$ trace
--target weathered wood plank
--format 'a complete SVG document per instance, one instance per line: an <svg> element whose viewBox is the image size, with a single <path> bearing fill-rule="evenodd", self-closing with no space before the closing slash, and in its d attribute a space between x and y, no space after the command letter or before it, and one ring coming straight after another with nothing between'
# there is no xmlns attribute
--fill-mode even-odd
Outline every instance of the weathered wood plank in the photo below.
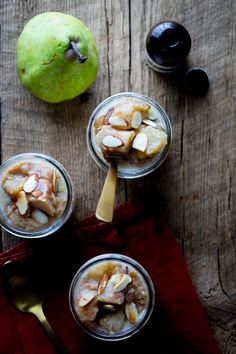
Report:
<svg viewBox="0 0 236 354"><path fill-rule="evenodd" d="M225 353L235 351L235 338L234 321L228 321L227 313L220 310L221 304L227 301L228 310L235 312L235 285L236 281L235 232L236 151L235 91L236 76L235 65L235 25L233 19L236 13L236 4L232 1L225 1L223 7L221 1L188 1L147 1L131 1L131 76L130 86L132 90L144 93L157 100L167 111L173 126L173 143L169 158L161 168L150 176L139 182L128 181L128 197L148 191L157 197L159 191L165 203L165 208L169 223L177 236L195 286L206 307L214 300L214 309L219 309L217 316L211 316L211 323L222 349ZM188 27L193 40L189 61L190 66L200 65L208 69L211 79L210 93L201 98L192 98L185 94L180 84L172 78L157 74L147 67L144 60L144 45L147 32L157 22L170 18Z"/></svg>
<svg viewBox="0 0 236 354"><path fill-rule="evenodd" d="M125 72L123 68L122 53L111 44L118 41L125 47L125 36L128 41L128 29L122 27L119 23L127 23L127 18L122 16L129 13L125 10L126 2L121 3L117 2L115 9L116 16L113 23L111 8L112 4L98 1L81 1L77 8L75 1L62 3L58 1L53 6L48 2L32 3L32 7L19 1L14 6L6 1L2 9L2 51L4 70L1 78L4 83L2 93L2 155L3 161L13 155L26 151L41 152L51 155L57 159L65 166L72 177L77 195L75 218L79 219L94 212L105 177L104 173L94 164L87 150L86 143L86 129L89 117L96 106L112 92L118 91L127 80L119 72ZM72 14L83 20L94 33L98 44L100 63L100 70L98 79L85 95L72 101L54 105L44 103L35 98L21 87L15 71L15 46L17 38L25 22L33 16L38 13L52 9ZM118 184L117 193L117 201L124 201L124 184L121 180ZM18 241L4 234L3 241L6 247ZM120 62L121 66L114 69L115 65ZM112 30L109 29L112 22Z"/></svg>
<svg viewBox="0 0 236 354"><path fill-rule="evenodd" d="M85 134L88 119L96 105L111 94L128 90L143 93L157 100L164 108L170 117L173 128L173 143L169 157L158 171L147 177L132 181L119 180L117 190L117 203L150 191L155 199L160 192L168 221L178 240L197 291L208 312L210 322L223 353L234 353L236 348L235 317L236 275L235 271L236 255L235 227L236 221L235 202L236 180L236 144L235 95L236 73L235 67L236 45L236 1L225 0L223 6L220 0L188 1L178 0L106 0L58 1L42 0L36 1L1 1L1 146L2 161L15 154L30 151L42 152L54 156L65 166L72 177L77 195L77 200L74 220L93 213L106 175L96 166L87 152ZM99 77L86 94L69 102L56 105L46 104L33 97L20 86L15 69L15 43L24 23L38 13L51 10L66 12L81 18L94 33L98 44L100 63ZM156 73L147 67L144 61L144 43L147 32L157 21L172 19L180 22L188 28L193 40L189 61L190 66L200 65L208 69L211 79L211 88L207 95L198 99L187 96L176 80ZM2 240L4 248L8 248L20 240L4 234Z"/></svg>

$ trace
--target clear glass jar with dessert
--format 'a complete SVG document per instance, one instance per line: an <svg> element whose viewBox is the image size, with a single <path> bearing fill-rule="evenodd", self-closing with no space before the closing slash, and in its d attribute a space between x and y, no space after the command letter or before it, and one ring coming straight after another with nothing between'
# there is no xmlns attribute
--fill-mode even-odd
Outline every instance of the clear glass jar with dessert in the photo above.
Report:
<svg viewBox="0 0 236 354"><path fill-rule="evenodd" d="M69 294L70 307L73 315L76 321L85 332L98 339L111 341L122 340L128 338L138 332L146 323L150 317L154 307L155 299L155 290L151 278L143 267L132 258L119 254L105 254L93 258L84 264L78 271L72 281Z"/></svg>
<svg viewBox="0 0 236 354"><path fill-rule="evenodd" d="M88 125L87 134L87 143L89 151L94 160L103 170L107 171L109 167L109 160L116 159L118 170L117 176L121 178L137 178L146 175L150 173L160 166L167 156L170 148L172 134L171 125L168 117L162 107L153 100L146 96L136 93L126 92L111 96L101 103L92 114Z"/></svg>
<svg viewBox="0 0 236 354"><path fill-rule="evenodd" d="M21 237L30 238L43 237L52 233L59 229L68 219L73 209L74 195L72 183L70 177L65 169L58 161L51 157L46 155L34 153L26 153L14 156L1 165L0 170L0 223L3 228L12 234Z"/></svg>

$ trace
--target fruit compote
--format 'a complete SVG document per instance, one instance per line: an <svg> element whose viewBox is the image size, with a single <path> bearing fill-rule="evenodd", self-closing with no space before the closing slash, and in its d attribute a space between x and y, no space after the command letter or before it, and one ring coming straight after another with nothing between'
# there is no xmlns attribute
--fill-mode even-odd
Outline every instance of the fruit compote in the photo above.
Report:
<svg viewBox="0 0 236 354"><path fill-rule="evenodd" d="M101 339L121 339L134 331L136 332L148 319L152 310L154 301L154 290L151 280L145 270L136 262L130 258L125 256L113 254L111 254L96 257L88 262L76 275L72 283L70 300L73 314L80 325L89 333Z"/></svg>
<svg viewBox="0 0 236 354"><path fill-rule="evenodd" d="M168 155L171 141L171 125L168 117L162 107L153 100L146 96L136 93L130 92L126 92L111 96L101 103L98 106L92 114L88 125L87 134L87 143L89 151L96 162L103 169L107 172L111 158L116 160L118 169L117 176L121 178L137 178L148 174L158 168Z"/></svg>
<svg viewBox="0 0 236 354"><path fill-rule="evenodd" d="M70 213L71 195L71 183L69 177L61 166L57 161L58 167L52 162L56 161L50 157L51 161L47 160L46 156L38 154L38 156L29 153L24 159L24 154L14 157L12 162L7 161L1 168L0 187L0 191L1 201L0 205L1 215L1 223L3 227L8 226L20 231L27 233L41 232L51 227L60 220L62 216L66 218L67 211Z"/></svg>

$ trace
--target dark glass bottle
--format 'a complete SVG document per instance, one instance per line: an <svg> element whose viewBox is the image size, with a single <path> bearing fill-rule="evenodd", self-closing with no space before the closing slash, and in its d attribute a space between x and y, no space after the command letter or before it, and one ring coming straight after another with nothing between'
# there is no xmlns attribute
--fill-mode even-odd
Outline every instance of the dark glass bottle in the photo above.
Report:
<svg viewBox="0 0 236 354"><path fill-rule="evenodd" d="M175 71L182 67L189 53L191 46L191 38L189 32L180 24L176 22L172 21L165 21L159 23L152 27L147 36L146 41L145 52L146 56L146 60L149 66L156 71L164 73L170 73Z"/></svg>

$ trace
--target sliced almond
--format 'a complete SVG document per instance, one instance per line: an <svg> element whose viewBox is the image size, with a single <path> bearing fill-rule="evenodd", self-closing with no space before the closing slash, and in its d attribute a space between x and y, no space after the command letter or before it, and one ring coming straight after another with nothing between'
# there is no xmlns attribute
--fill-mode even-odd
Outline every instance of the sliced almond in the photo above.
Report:
<svg viewBox="0 0 236 354"><path fill-rule="evenodd" d="M133 323L131 324L136 324L138 321L139 315L135 304L133 302L131 303L126 303L125 306L125 314L129 322Z"/></svg>
<svg viewBox="0 0 236 354"><path fill-rule="evenodd" d="M83 307L90 303L95 297L96 296L96 292L91 290L84 290L80 296L78 300L78 303L79 307Z"/></svg>
<svg viewBox="0 0 236 354"><path fill-rule="evenodd" d="M116 293L120 292L126 288L132 281L132 279L129 275L125 274L114 274L111 278L110 280L114 287L114 292Z"/></svg>
<svg viewBox="0 0 236 354"><path fill-rule="evenodd" d="M42 224L46 224L49 220L46 214L41 211L37 209L35 209L34 211L33 209L32 216L38 223Z"/></svg>
<svg viewBox="0 0 236 354"><path fill-rule="evenodd" d="M41 190L36 190L32 192L32 195L36 198L40 197L43 193L42 192Z"/></svg>
<svg viewBox="0 0 236 354"><path fill-rule="evenodd" d="M138 133L134 139L132 145L133 148L140 151L144 152L146 149L148 143L148 139L146 134L144 133Z"/></svg>
<svg viewBox="0 0 236 354"><path fill-rule="evenodd" d="M166 131L165 130L161 123L156 123L156 128L162 131Z"/></svg>
<svg viewBox="0 0 236 354"><path fill-rule="evenodd" d="M35 189L37 185L37 181L38 179L36 174L34 174L30 176L25 182L23 186L24 191L27 193L31 193Z"/></svg>
<svg viewBox="0 0 236 354"><path fill-rule="evenodd" d="M147 118L150 120L154 121L160 119L155 111L151 110L148 112L148 114Z"/></svg>
<svg viewBox="0 0 236 354"><path fill-rule="evenodd" d="M112 115L108 120L108 122L112 125L116 127L127 127L127 124L125 120L121 117L117 115Z"/></svg>
<svg viewBox="0 0 236 354"><path fill-rule="evenodd" d="M104 137L102 142L104 146L112 148L114 148L118 147L122 145L122 141L120 139L115 137L111 135L108 135Z"/></svg>
<svg viewBox="0 0 236 354"><path fill-rule="evenodd" d="M157 128L157 124L153 121L149 119L144 119L143 122L144 123L147 125L151 126L155 128Z"/></svg>
<svg viewBox="0 0 236 354"><path fill-rule="evenodd" d="M28 207L28 202L26 194L24 191L23 191L19 192L19 193L17 197L17 201L16 204L18 208L19 212L21 215L25 215L27 213Z"/></svg>
<svg viewBox="0 0 236 354"><path fill-rule="evenodd" d="M142 116L140 112L136 111L133 113L132 120L131 124L132 128L136 129L139 128L140 125L142 121Z"/></svg>
<svg viewBox="0 0 236 354"><path fill-rule="evenodd" d="M97 129L101 128L104 124L105 116L103 116L99 117L96 121L95 120L94 127Z"/></svg>
<svg viewBox="0 0 236 354"><path fill-rule="evenodd" d="M102 309L110 312L115 312L116 310L115 306L111 304L106 304L102 306Z"/></svg>
<svg viewBox="0 0 236 354"><path fill-rule="evenodd" d="M99 284L98 291L98 295L102 294L104 291L108 281L108 275L105 273L102 278Z"/></svg>
<svg viewBox="0 0 236 354"><path fill-rule="evenodd" d="M55 170L53 172L52 182L53 192L56 193L57 191L57 176Z"/></svg>

